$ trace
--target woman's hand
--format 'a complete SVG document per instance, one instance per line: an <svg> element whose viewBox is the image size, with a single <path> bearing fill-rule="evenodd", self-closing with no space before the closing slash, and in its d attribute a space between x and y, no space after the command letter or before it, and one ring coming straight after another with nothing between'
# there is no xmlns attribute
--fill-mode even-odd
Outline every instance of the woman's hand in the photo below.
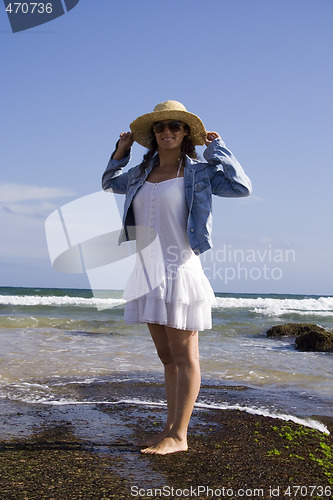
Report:
<svg viewBox="0 0 333 500"><path fill-rule="evenodd" d="M123 132L120 134L119 145L118 143L118 148L122 148L125 152L128 148L129 150L133 144L134 140L134 134L130 132Z"/></svg>
<svg viewBox="0 0 333 500"><path fill-rule="evenodd" d="M116 151L113 155L113 159L117 160L121 160L124 156L127 150L128 150L132 147L134 140L134 134L130 132L121 132Z"/></svg>
<svg viewBox="0 0 333 500"><path fill-rule="evenodd" d="M205 145L208 146L216 139L221 137L220 136L217 132L211 131L209 132L205 132L207 133L202 135L202 136L205 142Z"/></svg>

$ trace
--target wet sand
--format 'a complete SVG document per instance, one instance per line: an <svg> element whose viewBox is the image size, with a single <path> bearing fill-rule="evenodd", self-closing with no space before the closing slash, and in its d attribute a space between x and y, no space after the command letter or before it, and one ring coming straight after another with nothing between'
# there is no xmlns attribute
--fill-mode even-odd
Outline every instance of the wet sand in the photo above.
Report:
<svg viewBox="0 0 333 500"><path fill-rule="evenodd" d="M74 499L189 498L268 498L333 498L333 436L294 423L232 410L218 410L194 409L189 430L189 451L165 456L147 456L140 454L139 442L161 429L166 413L166 407L128 404L97 404L58 406L26 404L7 401L1 403L0 448L0 498L4 500L19 499ZM333 430L332 419L325 422L329 430ZM302 486L303 490L296 490L296 486Z"/></svg>

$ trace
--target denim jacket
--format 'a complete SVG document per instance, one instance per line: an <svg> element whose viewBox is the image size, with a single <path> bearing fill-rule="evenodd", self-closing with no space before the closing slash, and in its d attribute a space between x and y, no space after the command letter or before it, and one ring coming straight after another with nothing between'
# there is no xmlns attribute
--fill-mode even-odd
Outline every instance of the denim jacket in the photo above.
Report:
<svg viewBox="0 0 333 500"><path fill-rule="evenodd" d="M234 156L225 146L224 142L218 137L207 147L203 155L206 162L186 157L184 175L185 197L188 210L187 229L188 240L194 253L198 255L212 247L212 194L227 197L241 197L248 196L252 190L251 182ZM147 178L152 169L158 163L158 155L154 156L146 170L142 173L139 165L130 169L126 172L122 172L122 168L126 166L130 159L130 151L120 160L110 159L102 178L102 186L105 191L110 189L115 193L126 195L124 208L123 221L124 228L118 243L134 238L128 229L135 224L132 202L134 197Z"/></svg>

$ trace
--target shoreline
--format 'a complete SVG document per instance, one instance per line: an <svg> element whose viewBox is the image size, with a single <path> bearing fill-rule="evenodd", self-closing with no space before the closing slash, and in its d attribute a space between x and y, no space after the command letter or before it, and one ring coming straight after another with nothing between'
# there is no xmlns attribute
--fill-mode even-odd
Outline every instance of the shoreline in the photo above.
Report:
<svg viewBox="0 0 333 500"><path fill-rule="evenodd" d="M16 427L16 436L0 437L0 457L2 473L0 483L1 498L20 499L95 499L163 498L167 495L151 495L153 490L173 488L179 492L205 485L211 489L234 493L225 498L236 498L235 492L241 489L261 491L258 498L274 498L273 490L286 491L288 487L301 484L308 489L311 485L324 486L330 495L322 498L333 498L333 436L298 424L235 410L211 410L195 408L189 430L189 451L165 456L149 456L140 454L138 442L160 429L165 417L165 408L156 406L152 408L127 404L110 405L106 403L102 406L96 405L62 407L39 405L12 405L11 414L4 415L3 419L12 420L12 430ZM201 490L200 498L213 498L208 495ZM23 429L24 421L29 423L29 429ZM185 494L177 497L184 498L190 496Z"/></svg>
<svg viewBox="0 0 333 500"><path fill-rule="evenodd" d="M158 407L166 407L164 382L162 377L148 376L145 381L137 374L128 374L126 378L122 379L118 375L115 380L111 378L91 380L59 379L45 381L35 380L30 383L43 389L43 383L47 388L47 394L42 392L31 400L28 391L26 400L22 392L20 400L0 398L0 415L10 415L9 419L0 419L0 437L20 435L36 425L44 424L41 416L49 413L61 415L66 409L71 408L75 414L79 407L81 412L88 411L88 407L94 406L102 408L108 406L116 406L120 404L144 408L142 411L153 411ZM292 393L292 399L288 399L288 395L284 391L227 382L220 384L209 379L203 379L197 401L195 405L195 410L220 411L236 410L250 414L286 421L290 421L325 432L327 430L333 434L333 418L330 412L331 405L312 394L308 395ZM300 407L300 403L308 400L306 406ZM285 400L280 400L283 395ZM22 414L24 418L18 418Z"/></svg>
<svg viewBox="0 0 333 500"><path fill-rule="evenodd" d="M141 373L119 374L110 377L91 379L61 378L43 380L35 379L29 383L24 383L20 389L18 400L8 398L0 399L0 414L6 413L6 406L23 407L22 413L26 413L25 404L31 407L40 405L45 411L49 407L55 407L101 405L113 405L121 402L141 406L155 407L165 405L165 391L163 378L161 374L146 373L144 379ZM259 387L237 382L213 380L208 378L203 378L195 407L210 410L227 410L231 409L243 411L252 414L293 421L323 431L324 425L333 426L332 403L326 398L322 398L319 394L296 392L287 388ZM29 385L37 387L36 393L31 395ZM2 429L0 420L0 438Z"/></svg>

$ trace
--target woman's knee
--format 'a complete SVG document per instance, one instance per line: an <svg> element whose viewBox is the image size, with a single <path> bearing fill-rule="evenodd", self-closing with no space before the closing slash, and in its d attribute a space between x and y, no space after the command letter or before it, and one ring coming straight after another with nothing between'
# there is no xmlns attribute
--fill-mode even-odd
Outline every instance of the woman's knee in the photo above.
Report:
<svg viewBox="0 0 333 500"><path fill-rule="evenodd" d="M199 351L188 346L182 346L180 347L178 346L171 349L171 353L173 361L177 367L184 366L191 366L197 364L199 361Z"/></svg>
<svg viewBox="0 0 333 500"><path fill-rule="evenodd" d="M167 365L174 364L174 360L169 347L164 347L162 348L157 348L157 353L161 361L165 366Z"/></svg>
<svg viewBox="0 0 333 500"><path fill-rule="evenodd" d="M188 366L195 365L199 362L198 332L185 331L159 325L148 325L159 357L163 365L172 365L176 368L180 366Z"/></svg>
<svg viewBox="0 0 333 500"><path fill-rule="evenodd" d="M167 365L173 362L172 356L170 350L168 338L165 329L165 325L152 324L148 324L149 329L159 358L164 365Z"/></svg>

